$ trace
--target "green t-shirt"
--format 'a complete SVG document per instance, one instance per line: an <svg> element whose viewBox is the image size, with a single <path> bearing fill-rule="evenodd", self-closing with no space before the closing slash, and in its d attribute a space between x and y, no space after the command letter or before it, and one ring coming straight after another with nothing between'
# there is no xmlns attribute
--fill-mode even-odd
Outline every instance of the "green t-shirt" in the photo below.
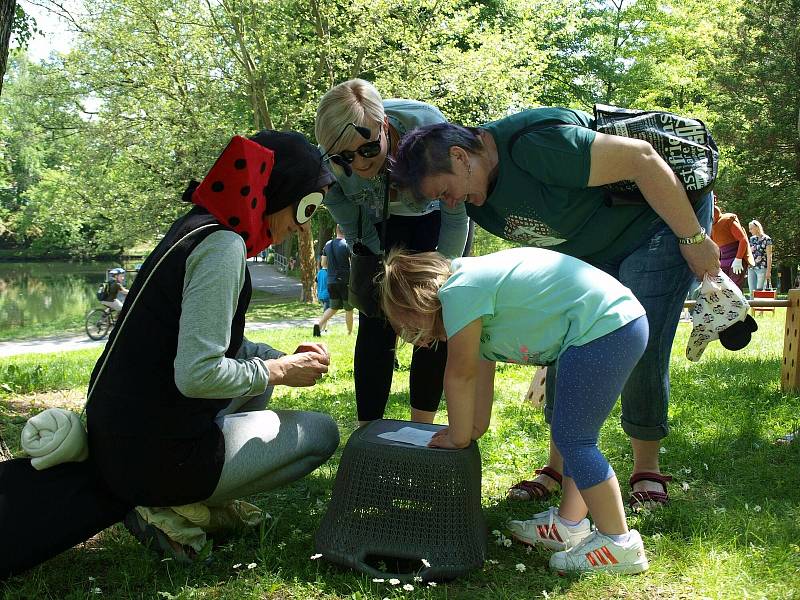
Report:
<svg viewBox="0 0 800 600"><path fill-rule="evenodd" d="M439 290L445 330L448 338L479 317L482 323L480 356L486 360L526 364L551 364L569 347L583 345L601 337L644 315L645 311L629 289L608 274L573 257L539 248L517 248L479 257L460 258L452 261L453 274Z"/></svg>
<svg viewBox="0 0 800 600"><path fill-rule="evenodd" d="M609 261L627 254L647 238L660 219L648 205L608 207L604 187L587 187L590 169L590 149L595 137L592 117L585 112L562 108L538 108L521 112L483 126L493 137L499 154L498 177L483 206L467 205L467 213L482 227L494 235L522 245L545 247L596 263ZM548 123L518 138L509 154L508 144L514 134L525 127L540 122Z"/></svg>

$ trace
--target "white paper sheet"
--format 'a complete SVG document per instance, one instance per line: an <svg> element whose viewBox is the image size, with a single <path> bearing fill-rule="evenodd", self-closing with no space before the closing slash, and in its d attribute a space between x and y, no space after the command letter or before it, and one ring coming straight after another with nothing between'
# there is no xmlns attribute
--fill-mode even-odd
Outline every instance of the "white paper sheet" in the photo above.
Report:
<svg viewBox="0 0 800 600"><path fill-rule="evenodd" d="M377 437L399 442L423 447L427 446L433 436L437 432L409 427L404 427L397 431L381 433Z"/></svg>

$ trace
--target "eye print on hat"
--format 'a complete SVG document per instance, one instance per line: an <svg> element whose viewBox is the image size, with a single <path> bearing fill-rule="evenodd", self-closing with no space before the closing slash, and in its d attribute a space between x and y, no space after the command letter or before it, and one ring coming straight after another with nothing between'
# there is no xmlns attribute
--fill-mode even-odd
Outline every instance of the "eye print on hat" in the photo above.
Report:
<svg viewBox="0 0 800 600"><path fill-rule="evenodd" d="M318 190L307 195L300 199L296 206L294 217L297 224L301 225L309 221L322 202L323 198L323 194Z"/></svg>

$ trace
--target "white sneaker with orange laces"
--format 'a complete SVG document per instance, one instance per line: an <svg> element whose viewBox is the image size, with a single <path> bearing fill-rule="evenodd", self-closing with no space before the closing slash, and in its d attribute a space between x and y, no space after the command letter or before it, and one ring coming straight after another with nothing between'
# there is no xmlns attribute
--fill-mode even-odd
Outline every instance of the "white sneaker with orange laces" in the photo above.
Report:
<svg viewBox="0 0 800 600"><path fill-rule="evenodd" d="M635 530L631 530L629 541L625 544L619 544L596 530L592 534L585 538L578 544L568 550L557 552L551 556L549 564L551 569L561 572L578 572L609 571L627 574L641 573L647 570L649 566L640 534Z"/></svg>
<svg viewBox="0 0 800 600"><path fill-rule="evenodd" d="M512 537L525 544L532 545L538 544L552 550L565 550L577 544L591 533L591 526L588 519L584 519L572 527L565 524L558 518L556 507L551 507L546 511L535 514L532 519L521 521L509 521L507 526L511 532Z"/></svg>

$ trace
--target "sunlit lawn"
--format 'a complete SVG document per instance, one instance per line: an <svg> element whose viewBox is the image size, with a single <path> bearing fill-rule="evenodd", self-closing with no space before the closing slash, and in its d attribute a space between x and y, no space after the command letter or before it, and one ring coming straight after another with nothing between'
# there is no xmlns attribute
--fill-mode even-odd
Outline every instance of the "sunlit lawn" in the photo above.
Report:
<svg viewBox="0 0 800 600"><path fill-rule="evenodd" d="M683 358L690 325L681 323L673 351L671 429L662 456L664 469L676 477L670 488L672 504L656 512L631 516L630 523L643 533L652 569L641 576L556 577L547 570L547 553L497 545L490 534L488 561L482 569L452 583L431 588L417 583L411 592L309 558L313 553L313 535L326 508L343 444L355 426L352 360L354 338L345 335L343 325L334 325L326 338L333 358L331 373L312 389L279 388L273 399L274 406L325 411L338 420L343 443L335 457L311 476L277 492L254 499L272 517L260 531L252 531L216 550L212 565L186 567L153 559L120 525L110 528L89 544L70 551L31 572L0 585L6 598L349 598L649 598L800 598L800 444L776 447L772 440L798 426L800 395L781 393L779 386L783 309L775 316L760 316L758 337L746 350L731 354L714 342L698 364ZM540 411L522 401L533 369L503 365L498 375L496 403L492 427L480 443L483 462L483 506L489 529L503 531L507 518L525 518L547 505L510 503L505 500L506 487L544 463L547 445L546 427ZM41 393L50 390L83 390L98 350L51 355L30 355L0 360L0 425L7 443L17 452L19 430L26 417L60 395ZM618 425L619 406L603 430L601 444L624 483L631 473L630 446ZM394 379L388 417L407 418L409 348L400 351L401 368ZM249 337L289 350L308 337L306 328L253 333Z"/></svg>

